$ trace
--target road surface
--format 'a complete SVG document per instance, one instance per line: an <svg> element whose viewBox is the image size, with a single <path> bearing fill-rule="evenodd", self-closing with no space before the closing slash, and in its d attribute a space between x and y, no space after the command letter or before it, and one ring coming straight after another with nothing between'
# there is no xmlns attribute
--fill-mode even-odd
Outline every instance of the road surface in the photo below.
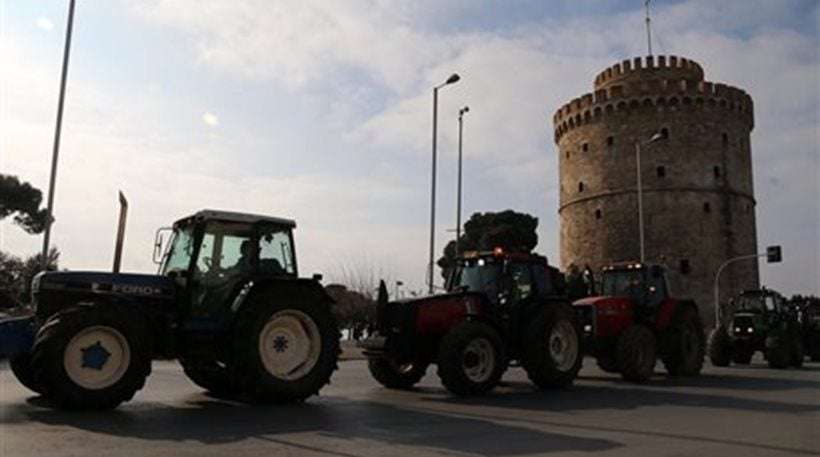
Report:
<svg viewBox="0 0 820 457"><path fill-rule="evenodd" d="M646 385L633 385L598 370L589 358L573 389L537 393L531 388L522 369L512 368L504 378L504 385L487 397L463 400L450 397L439 383L433 366L416 391L389 391L371 379L364 361L345 361L323 393L302 405L256 407L210 397L189 382L174 362L156 362L146 387L133 400L113 412L67 413L44 408L43 401L17 383L5 365L0 371L0 457L95 456L332 456L527 456L531 455L568 456L767 456L820 455L820 364L808 364L801 370L770 370L757 358L751 367L705 368L703 376L692 379L670 379L660 375Z"/></svg>

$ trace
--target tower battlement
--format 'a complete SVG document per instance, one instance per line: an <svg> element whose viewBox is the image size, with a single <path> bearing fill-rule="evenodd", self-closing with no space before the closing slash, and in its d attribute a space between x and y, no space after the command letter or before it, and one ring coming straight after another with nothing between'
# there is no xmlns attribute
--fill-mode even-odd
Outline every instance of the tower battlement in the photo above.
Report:
<svg viewBox="0 0 820 457"><path fill-rule="evenodd" d="M652 79L687 80L693 83L704 80L704 72L700 64L692 60L675 56L653 56L637 57L631 60L627 60L614 64L598 74L593 82L596 90L603 89L612 85L638 79L645 81Z"/></svg>
<svg viewBox="0 0 820 457"><path fill-rule="evenodd" d="M554 113L553 122L556 143L568 131L580 125L600 120L604 116L614 115L618 116L636 112L663 109L721 110L729 113L748 125L750 131L754 126L752 98L743 90L729 85L700 80L696 82L685 79L633 79L627 80L621 79L618 84L607 85L593 92L582 95L565 104Z"/></svg>

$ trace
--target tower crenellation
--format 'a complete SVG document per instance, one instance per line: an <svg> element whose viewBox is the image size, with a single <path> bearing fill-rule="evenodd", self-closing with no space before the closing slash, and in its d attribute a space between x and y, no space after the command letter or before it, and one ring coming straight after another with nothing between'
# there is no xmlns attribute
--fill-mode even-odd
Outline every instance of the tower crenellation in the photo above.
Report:
<svg viewBox="0 0 820 457"><path fill-rule="evenodd" d="M573 99L556 110L553 117L554 140L558 146L560 180L561 264L566 269L572 264L597 269L611 262L634 260L639 258L635 143L648 140L654 133L661 133L665 140L644 146L641 161L647 260L669 265L680 295L689 295L705 307L711 306L712 278L721 262L730 257L756 252L755 204L752 175L750 133L754 127L753 99L741 88L705 80L703 67L695 61L677 56L648 56L619 62L605 69L595 77L593 91ZM743 288L756 287L758 282L757 263L752 261L729 268L722 276L721 289L728 294Z"/></svg>

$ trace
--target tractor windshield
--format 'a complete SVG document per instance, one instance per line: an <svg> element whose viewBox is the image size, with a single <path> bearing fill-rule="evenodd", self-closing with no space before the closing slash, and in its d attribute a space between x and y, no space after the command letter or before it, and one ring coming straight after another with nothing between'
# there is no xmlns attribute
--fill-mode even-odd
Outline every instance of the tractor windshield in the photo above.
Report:
<svg viewBox="0 0 820 457"><path fill-rule="evenodd" d="M497 280L501 273L502 267L501 262L497 262L495 258L486 258L470 259L462 261L457 267L452 279L449 290L456 291L460 290L486 293L490 296L495 296L494 292L497 286Z"/></svg>
<svg viewBox="0 0 820 457"><path fill-rule="evenodd" d="M758 295L747 295L738 297L736 304L736 309L746 311L762 312L766 308L770 308L769 311L774 309L773 303L766 307L766 303L764 296Z"/></svg>
<svg viewBox="0 0 820 457"><path fill-rule="evenodd" d="M193 235L192 227L188 227L178 228L174 230L173 237L160 269L161 275L166 275L173 271L187 271L194 250Z"/></svg>
<svg viewBox="0 0 820 457"><path fill-rule="evenodd" d="M608 296L641 298L643 293L643 270L633 269L635 270L609 270L604 272L602 276L601 287L601 294Z"/></svg>

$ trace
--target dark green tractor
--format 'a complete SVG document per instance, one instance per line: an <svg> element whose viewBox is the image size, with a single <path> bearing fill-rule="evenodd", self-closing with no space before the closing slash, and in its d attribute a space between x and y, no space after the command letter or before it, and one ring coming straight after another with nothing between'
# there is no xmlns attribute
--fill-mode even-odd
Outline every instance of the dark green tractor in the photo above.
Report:
<svg viewBox="0 0 820 457"><path fill-rule="evenodd" d="M744 291L732 300L730 312L727 320L711 333L709 345L709 353L713 366L727 366L731 363L740 364L749 364L755 352L762 352L770 367L777 368L798 367L802 366L804 356L803 351L802 330L798 310L786 301L782 295L775 291L763 288L759 290Z"/></svg>
<svg viewBox="0 0 820 457"><path fill-rule="evenodd" d="M812 362L820 362L820 300L816 297L807 297L802 300L798 300L796 305L800 307L803 326L803 335L804 349L806 353L810 358Z"/></svg>

